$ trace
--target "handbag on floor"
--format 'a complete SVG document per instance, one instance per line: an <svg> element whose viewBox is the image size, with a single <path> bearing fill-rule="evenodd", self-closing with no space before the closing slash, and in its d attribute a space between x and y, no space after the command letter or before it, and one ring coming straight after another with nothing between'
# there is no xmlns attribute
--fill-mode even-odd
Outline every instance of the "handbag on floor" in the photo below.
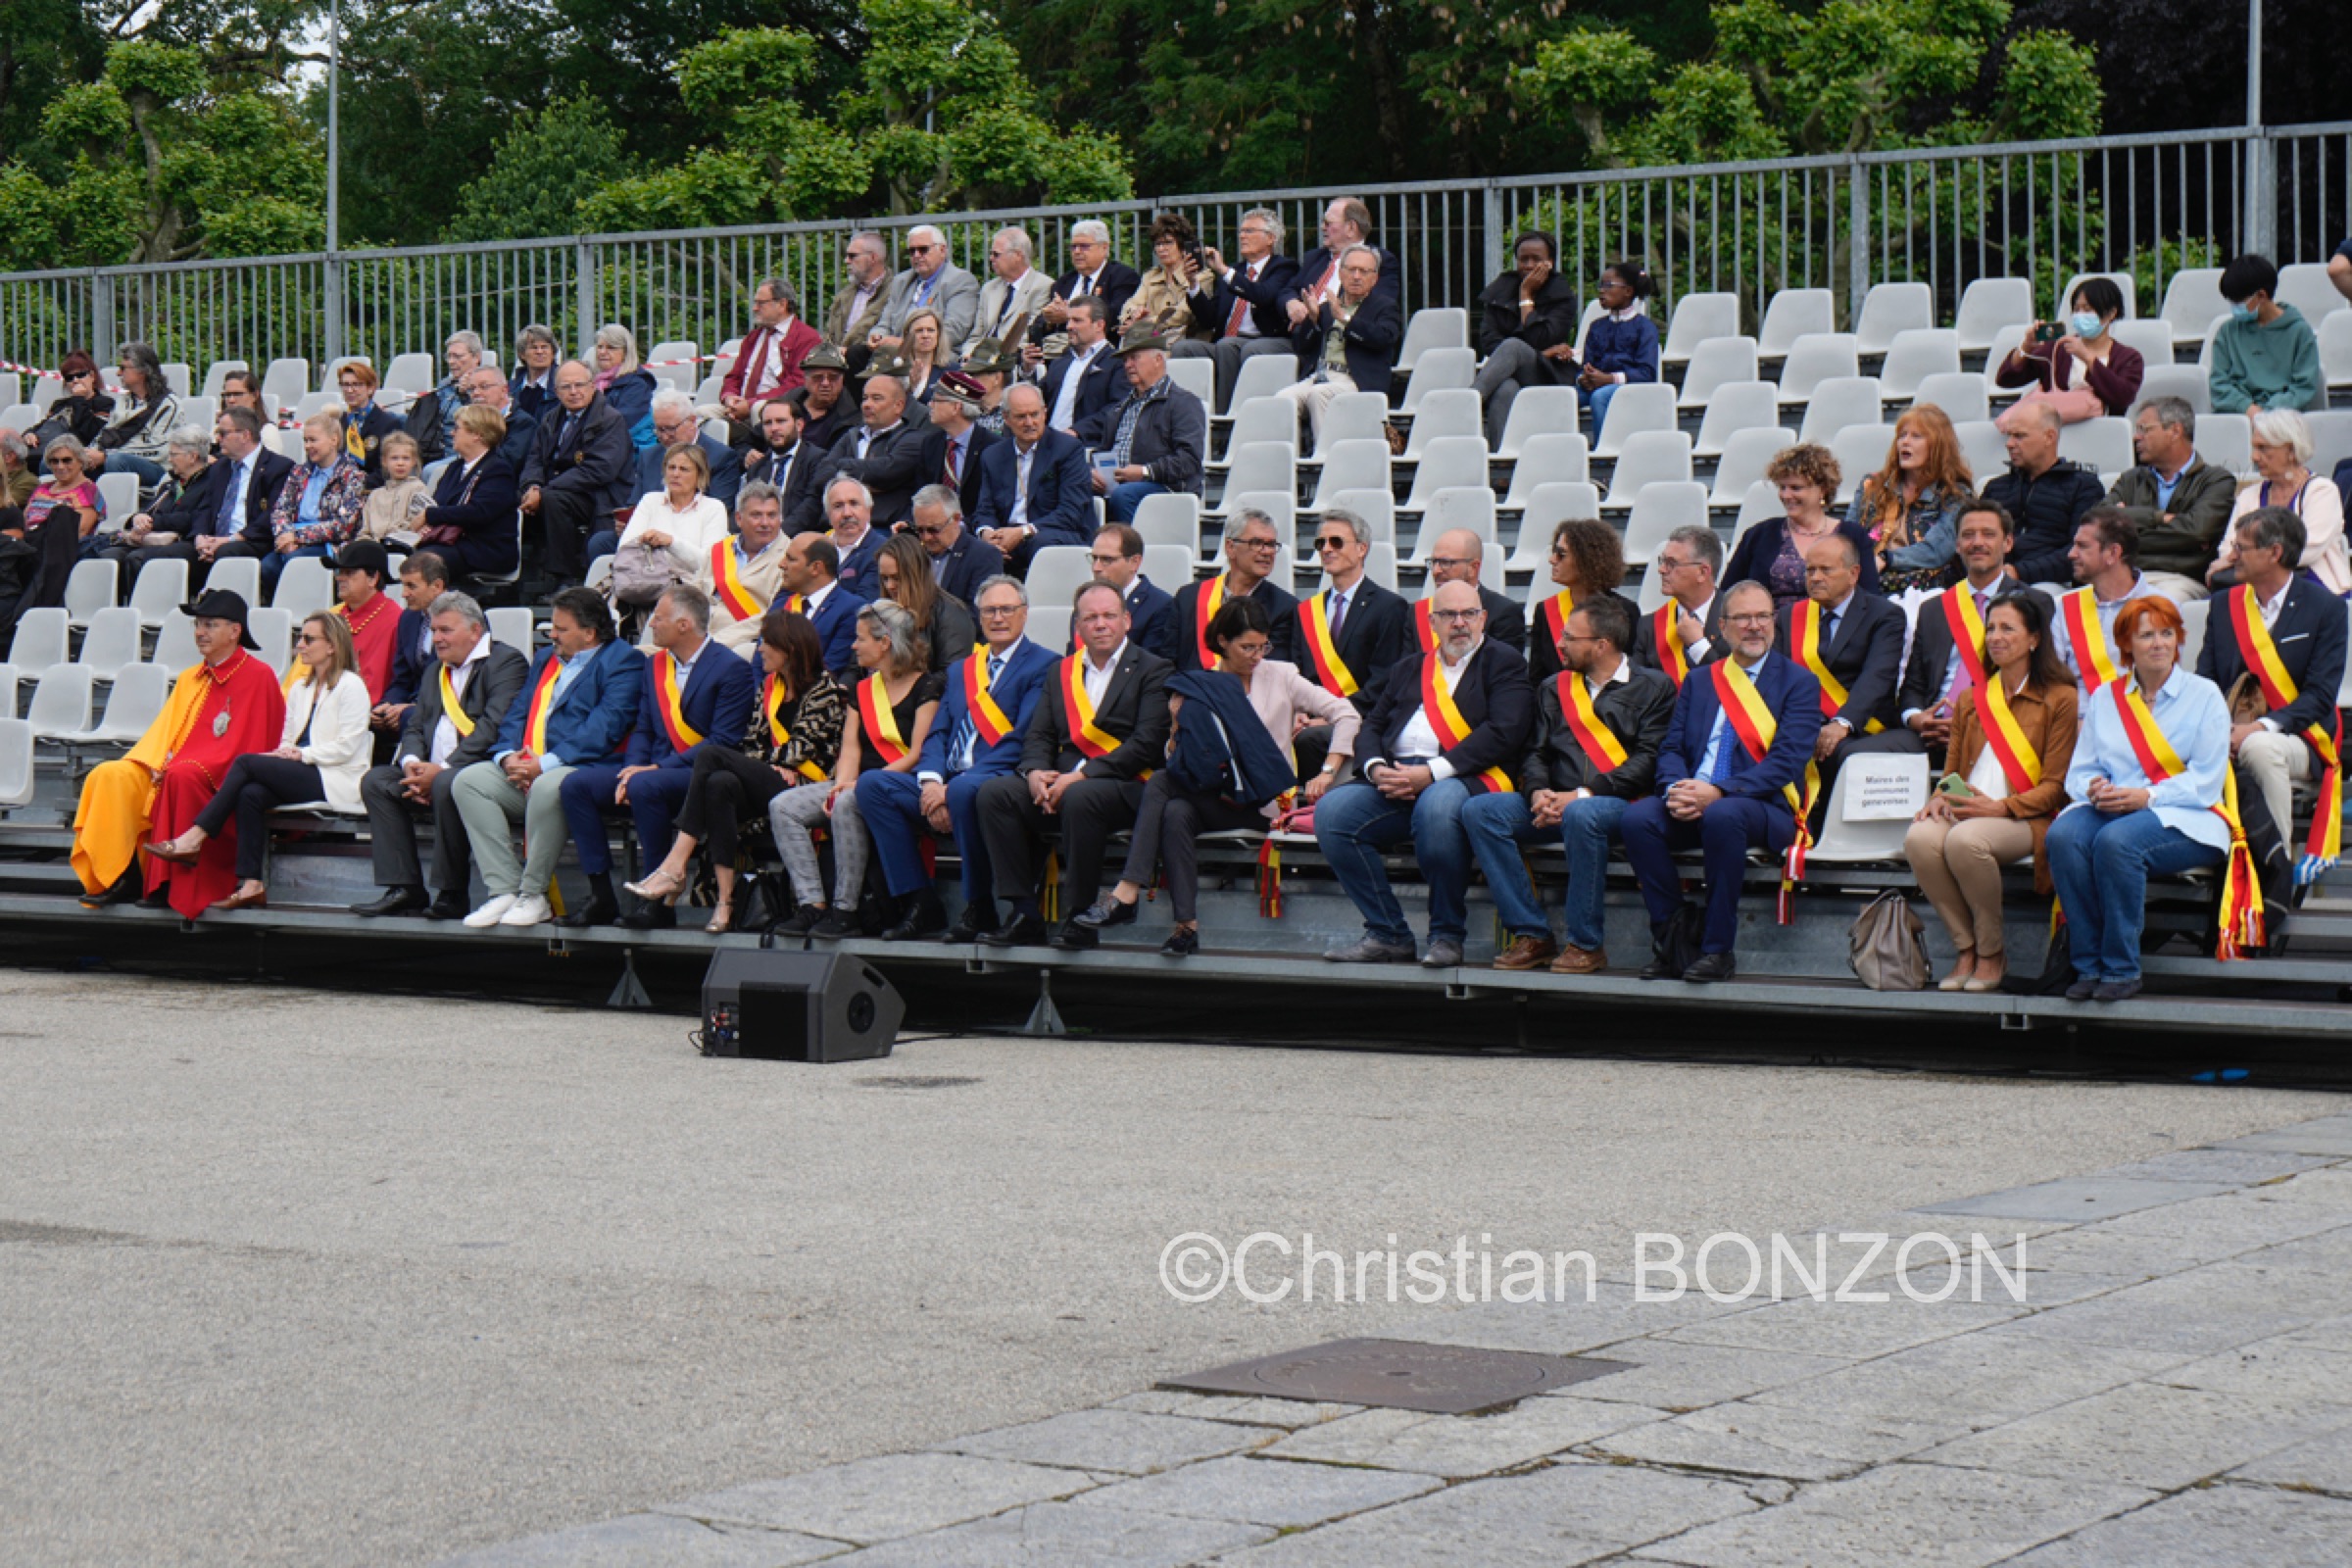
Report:
<svg viewBox="0 0 2352 1568"><path fill-rule="evenodd" d="M1930 964L1924 939L1924 926L1901 890L1890 889L1874 898L1857 916L1850 933L1849 963L1862 984L1875 991L1918 991L1926 988Z"/></svg>

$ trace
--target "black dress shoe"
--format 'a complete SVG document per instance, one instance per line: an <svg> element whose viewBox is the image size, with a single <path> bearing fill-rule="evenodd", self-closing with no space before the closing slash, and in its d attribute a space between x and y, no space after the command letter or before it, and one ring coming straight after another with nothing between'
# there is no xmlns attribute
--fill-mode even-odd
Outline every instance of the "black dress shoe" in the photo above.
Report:
<svg viewBox="0 0 2352 1568"><path fill-rule="evenodd" d="M2064 993L2065 1000L2077 1002L2088 1001L2092 999L2101 983L2094 978L2078 976Z"/></svg>
<svg viewBox="0 0 2352 1568"><path fill-rule="evenodd" d="M1645 981L1653 981L1682 978L1683 970L1672 963L1666 955L1659 953L1639 972L1639 979Z"/></svg>
<svg viewBox="0 0 2352 1568"><path fill-rule="evenodd" d="M436 893L422 913L429 920L443 921L456 919L461 920L470 911L466 896L463 893L441 892Z"/></svg>
<svg viewBox="0 0 2352 1568"><path fill-rule="evenodd" d="M835 906L824 911L809 933L817 939L836 941L861 934L858 915Z"/></svg>
<svg viewBox="0 0 2352 1568"><path fill-rule="evenodd" d="M1022 914L1014 916L995 930L984 933L977 939L980 943L994 947L1039 946L1047 942L1047 929L1042 918L1036 915Z"/></svg>
<svg viewBox="0 0 2352 1568"><path fill-rule="evenodd" d="M615 902L592 899L585 906L558 917L551 923L560 928L576 929L597 925L618 923L620 912Z"/></svg>
<svg viewBox="0 0 2352 1568"><path fill-rule="evenodd" d="M1073 917L1071 924L1078 927L1098 931L1113 926L1134 923L1138 917L1138 904L1122 903L1106 895Z"/></svg>
<svg viewBox="0 0 2352 1568"><path fill-rule="evenodd" d="M429 901L422 888L397 886L386 890L377 900L351 906L350 912L365 917L400 915L420 912L427 908Z"/></svg>
<svg viewBox="0 0 2352 1568"><path fill-rule="evenodd" d="M79 902L85 907L94 909L112 905L127 903L139 897L143 877L135 863L132 868L107 887L95 893L85 893L79 896Z"/></svg>
<svg viewBox="0 0 2352 1568"><path fill-rule="evenodd" d="M926 893L915 897L906 913L881 933L881 940L888 942L917 940L933 936L949 929L945 912L935 894Z"/></svg>
<svg viewBox="0 0 2352 1568"><path fill-rule="evenodd" d="M141 898L137 902L139 907L159 910L171 908L169 882Z"/></svg>
<svg viewBox="0 0 2352 1568"><path fill-rule="evenodd" d="M1099 946L1099 927L1081 924L1081 916L1059 923L1048 938L1048 945L1059 951L1087 951Z"/></svg>
<svg viewBox="0 0 2352 1568"><path fill-rule="evenodd" d="M1190 956L1198 953L1200 946L1198 927L1180 927L1173 931L1159 950L1160 956L1179 958Z"/></svg>
<svg viewBox="0 0 2352 1568"><path fill-rule="evenodd" d="M640 930L668 930L677 927L675 906L665 903L641 901L636 907L612 922L625 929Z"/></svg>
<svg viewBox="0 0 2352 1568"><path fill-rule="evenodd" d="M986 933L994 929L996 922L994 908L985 910L968 903L953 924L947 927L943 940L948 943L957 945L974 943L983 940Z"/></svg>
<svg viewBox="0 0 2352 1568"><path fill-rule="evenodd" d="M1688 983L1709 983L1731 980L1737 971L1733 954L1726 952L1703 955L1683 973L1682 978Z"/></svg>

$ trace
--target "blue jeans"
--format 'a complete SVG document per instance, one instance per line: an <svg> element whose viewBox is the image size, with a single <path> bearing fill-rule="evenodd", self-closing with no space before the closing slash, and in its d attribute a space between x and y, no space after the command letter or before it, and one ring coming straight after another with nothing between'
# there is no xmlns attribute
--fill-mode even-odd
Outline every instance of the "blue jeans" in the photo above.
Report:
<svg viewBox="0 0 2352 1568"><path fill-rule="evenodd" d="M321 559L332 565L334 558L334 546L321 544L301 547L289 554L272 549L262 559L260 569L261 588L265 599L273 597L276 583L290 561L299 558Z"/></svg>
<svg viewBox="0 0 2352 1568"><path fill-rule="evenodd" d="M1589 418L1588 436L1596 440L1602 430L1609 405L1620 388L1615 382L1593 389L1579 388L1579 402Z"/></svg>
<svg viewBox="0 0 2352 1568"><path fill-rule="evenodd" d="M1564 910L1567 943L1590 952L1602 949L1605 939L1603 903L1608 853L1619 824L1631 802L1598 795L1568 804L1556 829L1535 827L1529 803L1519 795L1491 794L1472 799L1463 809L1463 825L1505 928L1514 935L1547 938L1551 931L1516 846L1544 842L1556 833L1567 856L1568 885Z"/></svg>
<svg viewBox="0 0 2352 1568"><path fill-rule="evenodd" d="M1108 521L1130 522L1143 498L1152 495L1168 493L1168 487L1152 480L1117 483L1110 486L1104 497Z"/></svg>
<svg viewBox="0 0 2352 1568"><path fill-rule="evenodd" d="M1365 919L1367 933L1386 943L1412 946L1413 936L1394 893L1381 857L1384 850L1409 838L1430 894L1430 936L1461 940L1466 934L1466 892L1470 861L1469 843L1464 831L1463 808L1472 796L1459 778L1438 781L1412 802L1391 801L1369 783L1356 781L1332 789L1317 806L1314 815L1318 845L1342 886Z"/></svg>
<svg viewBox="0 0 2352 1568"><path fill-rule="evenodd" d="M104 453L104 464L98 471L133 473L138 477L142 491L148 490L164 481L168 476L167 469L159 463L146 457L121 452Z"/></svg>
<svg viewBox="0 0 2352 1568"><path fill-rule="evenodd" d="M587 542L585 560L587 564L592 565L596 561L615 554L620 536L618 530L606 528L591 535Z"/></svg>
<svg viewBox="0 0 2352 1568"><path fill-rule="evenodd" d="M2151 874L2168 875L2223 861L2226 853L2165 825L2151 808L2111 815L2087 806L2065 809L2048 829L2044 851L2065 916L2072 963L2080 979L2120 983L2139 977L2140 938L2144 922L2147 880Z"/></svg>

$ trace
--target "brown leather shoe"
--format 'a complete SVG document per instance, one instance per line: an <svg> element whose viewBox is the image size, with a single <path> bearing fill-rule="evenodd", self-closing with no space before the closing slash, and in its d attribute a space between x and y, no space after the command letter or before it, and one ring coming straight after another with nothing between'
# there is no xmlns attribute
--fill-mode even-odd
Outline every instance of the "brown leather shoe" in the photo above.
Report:
<svg viewBox="0 0 2352 1568"><path fill-rule="evenodd" d="M1590 974L1601 972L1607 967L1607 956L1604 950L1587 950L1571 945L1564 945L1550 963L1551 972L1566 974Z"/></svg>
<svg viewBox="0 0 2352 1568"><path fill-rule="evenodd" d="M259 888L250 893L235 893L211 906L223 911L267 907L267 888Z"/></svg>
<svg viewBox="0 0 2352 1568"><path fill-rule="evenodd" d="M1494 960L1493 968L1509 971L1527 971L1542 967L1557 950L1555 944L1547 937L1539 937L1515 936L1506 950Z"/></svg>
<svg viewBox="0 0 2352 1568"><path fill-rule="evenodd" d="M172 863L187 865L197 864L202 850L182 851L175 848L171 840L148 842L142 846L146 854Z"/></svg>

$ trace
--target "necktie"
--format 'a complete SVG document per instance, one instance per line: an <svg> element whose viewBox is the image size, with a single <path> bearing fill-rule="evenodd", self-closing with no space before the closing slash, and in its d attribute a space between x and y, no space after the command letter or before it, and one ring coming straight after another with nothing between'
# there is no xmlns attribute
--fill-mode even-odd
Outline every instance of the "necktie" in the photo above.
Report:
<svg viewBox="0 0 2352 1568"><path fill-rule="evenodd" d="M576 433L579 420L577 414L568 414L560 428L558 441L555 445L556 455L560 458L563 450L570 446Z"/></svg>
<svg viewBox="0 0 2352 1568"><path fill-rule="evenodd" d="M1091 278L1083 273L1079 278L1076 297L1085 297L1091 294Z"/></svg>
<svg viewBox="0 0 2352 1568"><path fill-rule="evenodd" d="M948 487L955 488L959 484L957 471L960 443L952 436L946 446L945 482Z"/></svg>
<svg viewBox="0 0 2352 1568"><path fill-rule="evenodd" d="M1732 776L1736 759L1735 754L1740 745L1737 733L1730 724L1727 716L1719 712L1718 723L1719 731L1715 763L1709 781L1718 786L1726 785Z"/></svg>
<svg viewBox="0 0 2352 1568"><path fill-rule="evenodd" d="M225 536L236 532L241 519L237 515L237 504L241 491L246 463L241 461L233 464L229 471L228 480L216 519L216 534Z"/></svg>
<svg viewBox="0 0 2352 1568"><path fill-rule="evenodd" d="M1249 302L1237 294L1236 302L1227 321L1223 336L1230 338L1237 335L1248 316ZM1257 275L1256 264L1250 264L1244 270L1247 276L1253 282Z"/></svg>
<svg viewBox="0 0 2352 1568"><path fill-rule="evenodd" d="M1335 649L1340 640L1346 617L1348 598L1342 590L1334 589L1330 594L1327 609L1330 633Z"/></svg>
<svg viewBox="0 0 2352 1568"><path fill-rule="evenodd" d="M1825 608L1822 613L1821 647L1825 655L1835 643L1837 627L1840 618L1837 611Z"/></svg>

